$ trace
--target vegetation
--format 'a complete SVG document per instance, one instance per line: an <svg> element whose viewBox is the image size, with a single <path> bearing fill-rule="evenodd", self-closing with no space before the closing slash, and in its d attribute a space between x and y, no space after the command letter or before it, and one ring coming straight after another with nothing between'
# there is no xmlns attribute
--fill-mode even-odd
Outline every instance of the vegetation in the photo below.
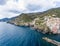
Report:
<svg viewBox="0 0 60 46"><path fill-rule="evenodd" d="M60 8L54 8L43 12L31 13L22 13L22 14L18 16L13 19L10 20L9 23L13 23L17 25L27 25L25 24L30 25L30 22L31 24L35 21L35 24L34 25L38 28L44 30L46 32L48 32L50 30L46 25L44 18L47 17L59 17L60 19ZM35 20L36 18L40 18L37 20ZM55 15L57 16L52 16Z"/></svg>

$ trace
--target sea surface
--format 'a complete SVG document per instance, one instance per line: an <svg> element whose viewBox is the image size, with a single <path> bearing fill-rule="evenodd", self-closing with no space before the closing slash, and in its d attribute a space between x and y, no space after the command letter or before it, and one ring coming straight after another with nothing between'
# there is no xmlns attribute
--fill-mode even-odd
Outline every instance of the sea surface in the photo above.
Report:
<svg viewBox="0 0 60 46"><path fill-rule="evenodd" d="M14 25L4 22L0 22L0 46L56 46L52 44L47 42L41 38L43 37L47 37L53 39L57 41L60 41L60 35L52 35L44 34L40 33L33 29L29 27L22 27Z"/></svg>

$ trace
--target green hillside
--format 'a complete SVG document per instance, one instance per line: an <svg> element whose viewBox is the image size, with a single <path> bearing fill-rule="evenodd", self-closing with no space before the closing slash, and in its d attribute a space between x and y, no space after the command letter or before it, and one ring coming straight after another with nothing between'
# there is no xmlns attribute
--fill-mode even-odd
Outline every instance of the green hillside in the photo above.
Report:
<svg viewBox="0 0 60 46"><path fill-rule="evenodd" d="M54 8L47 10L48 11L34 13L23 13L18 16L14 18L7 22L12 23L14 23L12 24L23 26L21 25L25 26L28 25L26 26L33 25L34 25L34 28L37 28L45 31L42 32L50 32L50 30L48 26L47 26L45 22L47 22L43 19L45 19L45 17L51 18L52 17L56 18L56 17L60 18L60 8ZM35 20L35 24L33 24L34 22ZM35 19L38 18L38 20ZM55 16L54 17L54 15L55 15Z"/></svg>

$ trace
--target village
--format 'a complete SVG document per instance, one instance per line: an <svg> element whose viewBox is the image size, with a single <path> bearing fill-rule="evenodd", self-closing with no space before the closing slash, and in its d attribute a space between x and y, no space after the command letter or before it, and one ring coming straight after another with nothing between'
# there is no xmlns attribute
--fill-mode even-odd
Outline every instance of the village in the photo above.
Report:
<svg viewBox="0 0 60 46"><path fill-rule="evenodd" d="M46 23L46 25L50 28L51 32L56 33L60 33L60 18L56 17L45 17ZM54 14L53 16L55 16Z"/></svg>

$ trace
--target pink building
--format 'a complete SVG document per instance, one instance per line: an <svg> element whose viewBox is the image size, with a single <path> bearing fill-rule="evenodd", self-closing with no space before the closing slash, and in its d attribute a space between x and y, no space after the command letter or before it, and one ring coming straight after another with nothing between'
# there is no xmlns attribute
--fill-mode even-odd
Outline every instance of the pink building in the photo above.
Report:
<svg viewBox="0 0 60 46"><path fill-rule="evenodd" d="M56 33L58 32L58 28L56 26L52 28L52 32L55 33Z"/></svg>

